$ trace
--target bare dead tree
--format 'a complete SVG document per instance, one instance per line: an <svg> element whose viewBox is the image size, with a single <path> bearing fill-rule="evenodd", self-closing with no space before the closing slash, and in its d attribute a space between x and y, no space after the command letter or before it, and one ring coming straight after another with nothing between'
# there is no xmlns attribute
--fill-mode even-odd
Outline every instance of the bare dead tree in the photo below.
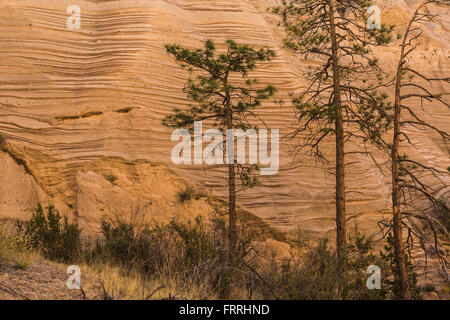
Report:
<svg viewBox="0 0 450 320"><path fill-rule="evenodd" d="M431 88L435 82L450 83L450 78L439 78L426 76L407 64L411 55L416 49L423 34L422 23L433 21L434 16L427 11L427 5L435 3L444 3L440 1L425 0L418 6L407 26L401 46L401 50L395 79L394 130L391 148L392 174L392 193L393 219L388 226L393 232L395 257L397 269L397 274L403 299L411 299L410 284L405 259L406 252L403 237L403 230L406 229L408 234L407 247L412 246L413 239L418 239L423 249L428 249L427 244L431 242L433 251L447 267L447 262L444 256L439 252L437 235L439 230L448 233L440 222L428 213L430 209L438 207L444 210L444 214L449 214L449 209L446 203L438 197L438 191L448 189L449 172L441 168L409 158L407 154L400 154L401 146L408 144L415 147L413 140L404 128L412 127L422 130L430 130L440 137L448 150L449 133L422 119L411 103L419 102L423 109L426 102L450 108L449 103L444 99L448 92L433 93ZM428 237L427 227L431 230L432 240ZM432 177L431 182L426 181L428 177ZM407 89L413 89L407 93ZM424 86L424 81L428 86Z"/></svg>

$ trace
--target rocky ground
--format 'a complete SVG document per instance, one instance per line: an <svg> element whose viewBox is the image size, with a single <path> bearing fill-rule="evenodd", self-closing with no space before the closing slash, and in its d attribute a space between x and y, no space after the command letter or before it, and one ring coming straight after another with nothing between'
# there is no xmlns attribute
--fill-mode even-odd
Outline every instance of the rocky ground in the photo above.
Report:
<svg viewBox="0 0 450 320"><path fill-rule="evenodd" d="M105 297L101 282L92 275L82 275L83 292L80 290L68 290L66 283L69 276L66 272L68 266L52 262L39 258L32 262L25 270L9 265L0 264L0 300L97 300ZM419 277L421 285L427 285L427 290L421 294L424 300L450 300L450 293L448 283L444 279L438 268L432 266L427 273L419 272Z"/></svg>
<svg viewBox="0 0 450 320"><path fill-rule="evenodd" d="M68 290L66 283L69 276L66 272L67 265L60 264L41 259L37 259L25 270L9 265L4 265L0 264L0 300L66 300L101 299L103 291L100 282L94 280L88 277L82 277L82 281L84 294L79 290Z"/></svg>

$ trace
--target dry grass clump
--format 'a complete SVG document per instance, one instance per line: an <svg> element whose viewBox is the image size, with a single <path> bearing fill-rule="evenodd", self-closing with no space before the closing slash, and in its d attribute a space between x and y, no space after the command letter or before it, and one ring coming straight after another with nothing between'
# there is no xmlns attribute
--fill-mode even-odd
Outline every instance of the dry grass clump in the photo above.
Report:
<svg viewBox="0 0 450 320"><path fill-rule="evenodd" d="M197 192L193 186L185 186L182 190L178 191L176 196L179 203L182 204L192 199L198 198L197 197Z"/></svg>
<svg viewBox="0 0 450 320"><path fill-rule="evenodd" d="M384 290L369 290L366 286L367 275L366 271L368 265L376 264L388 271L389 258L374 254L372 240L356 233L351 240L347 260L339 262L335 250L324 241L316 246L293 251L309 253L295 256L288 261L279 259L276 255L261 254L254 246L256 235L246 233L245 226L241 226L239 245L232 260L228 260L227 228L226 221L219 216L213 216L208 224L199 217L194 222L182 223L174 221L167 225L144 225L138 226L118 220L102 222L102 237L88 252L86 259L88 266L94 267L105 288L105 296L115 299L301 299L383 299L393 296L392 283L384 282Z"/></svg>
<svg viewBox="0 0 450 320"><path fill-rule="evenodd" d="M149 278L140 272L134 270L130 270L120 266L109 264L95 264L95 265L81 264L81 273L100 283L103 288L104 292L102 299L123 300L146 300L187 299L191 300L218 299L218 296L212 294L207 286L185 278L175 278L171 279L161 274L160 277L156 276Z"/></svg>
<svg viewBox="0 0 450 320"><path fill-rule="evenodd" d="M21 241L21 234L13 233L6 223L2 221L0 224L0 264L6 264L13 265L18 268L23 269L27 269L34 259L36 255L33 251L28 249Z"/></svg>

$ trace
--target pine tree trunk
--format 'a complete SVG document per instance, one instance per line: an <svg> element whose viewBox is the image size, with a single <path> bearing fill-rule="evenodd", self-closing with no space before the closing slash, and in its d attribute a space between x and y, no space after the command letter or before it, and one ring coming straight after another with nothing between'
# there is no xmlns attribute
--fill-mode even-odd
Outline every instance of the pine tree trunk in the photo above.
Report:
<svg viewBox="0 0 450 320"><path fill-rule="evenodd" d="M339 258L342 259L345 255L347 243L346 222L345 183L344 131L341 96L340 75L338 53L339 55L339 46L336 35L334 0L328 0L330 25L332 45L332 61L334 88L334 103L336 115L335 123L336 147L336 214L337 236L336 245Z"/></svg>
<svg viewBox="0 0 450 320"><path fill-rule="evenodd" d="M228 164L229 174L228 172L229 195L229 240L230 262L232 262L234 256L234 252L237 246L237 234L236 199L236 185L235 180L236 176L234 158L233 156L232 163ZM231 98L229 93L228 86L227 82L225 82L226 94L226 109L227 115L226 123L227 129L233 129L233 116L231 104Z"/></svg>
<svg viewBox="0 0 450 320"><path fill-rule="evenodd" d="M237 244L236 226L237 222L236 219L236 197L235 192L236 194L235 187L235 165L230 163L229 168L229 241L230 251L232 255L236 248Z"/></svg>
<svg viewBox="0 0 450 320"><path fill-rule="evenodd" d="M395 92L395 104L394 127L394 135L392 149L392 193L393 215L394 248L395 259L402 297L404 299L411 300L411 295L405 257L405 252L403 244L402 229L400 205L399 166L400 168L399 160L400 130L401 108L401 79L402 69L400 64L397 73Z"/></svg>

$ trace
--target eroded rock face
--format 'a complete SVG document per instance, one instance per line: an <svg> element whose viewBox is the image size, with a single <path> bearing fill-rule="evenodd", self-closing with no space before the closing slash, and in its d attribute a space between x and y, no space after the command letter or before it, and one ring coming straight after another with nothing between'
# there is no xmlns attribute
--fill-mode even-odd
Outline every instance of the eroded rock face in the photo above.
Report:
<svg viewBox="0 0 450 320"><path fill-rule="evenodd" d="M36 182L31 175L27 174L24 168L16 163L14 161L11 157L4 153L0 153L0 161L1 165L0 170L0 192L1 196L0 201L0 210L2 214L2 218L12 219L17 218L17 213L27 212L31 208L35 206L38 202L45 201L47 197L45 193Z"/></svg>
<svg viewBox="0 0 450 320"><path fill-rule="evenodd" d="M0 14L0 130L6 137L11 150L23 158L34 178L13 164L6 154L1 154L0 187L0 216L24 217L39 201L55 201L63 212L69 212L87 225L103 214L129 214L136 208L151 202L159 204L151 206L148 215L172 217L181 211L192 213L209 209L200 204L190 209L173 207L175 190L181 185L177 178L199 185L216 196L224 196L226 192L223 170L206 170L201 166L175 166L171 163L170 152L175 143L170 141L171 131L161 127L161 119L175 107L183 107L188 103L182 90L188 75L165 53L164 44L173 43L196 47L209 37L220 45L226 38L254 45L268 45L277 51L278 55L274 62L263 66L253 74L262 83L271 83L279 89L278 99L289 100L288 93L306 86L302 73L310 61L302 61L282 47L282 31L277 25L277 18L265 12L266 7L274 5L279 1L249 0L160 0L76 1L81 9L81 30L68 30L66 9L73 1L49 0L2 0ZM280 170L278 175L261 178L262 186L240 194L238 204L281 230L301 229L312 234L332 233L334 228L333 192L334 184L333 176L307 156L292 157L290 140L281 141ZM388 208L389 176L383 176L369 158L360 157L348 160L357 162L350 167L347 177L349 193L348 216L356 216L363 230L374 230L380 217ZM439 12L444 15L437 19L436 23L424 26L425 37L412 62L425 72L441 75L449 74L449 12ZM449 161L448 151L433 134L411 131L421 149L413 152L417 157L441 168L447 168ZM259 114L269 127L281 129L281 137L290 132L294 122L293 110L288 102L282 106L269 102L261 106ZM396 23L401 31L417 0L380 1L383 22ZM448 110L431 105L423 116L449 131ZM392 71L395 67L399 42L395 43L379 52L384 65ZM326 144L332 159L334 147L331 140ZM112 183L104 175L114 175L119 179ZM161 163L162 167L152 167L151 163ZM145 164L136 159L146 159Z"/></svg>

